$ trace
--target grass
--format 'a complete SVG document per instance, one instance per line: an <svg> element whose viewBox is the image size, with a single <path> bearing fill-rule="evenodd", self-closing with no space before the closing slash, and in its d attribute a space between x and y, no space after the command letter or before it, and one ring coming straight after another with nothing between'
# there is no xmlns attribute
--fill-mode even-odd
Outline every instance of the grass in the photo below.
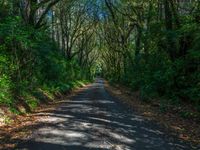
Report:
<svg viewBox="0 0 200 150"><path fill-rule="evenodd" d="M21 101L14 103L12 101L8 101L2 100L0 104L3 105L5 105L10 109L8 110L14 114L23 114L28 113L27 109L25 108L27 107L32 111L33 111L39 106L42 104L47 104L50 102L52 102L59 98L59 96L61 96L68 93L74 89L79 88L77 87L82 87L89 83L91 81L85 80L75 80L77 81L73 81L66 83L62 83L47 85L45 85L41 87L35 88L36 89L32 91L28 90L25 90L21 92L20 98L23 102L23 105ZM11 97L12 96L8 94L7 97Z"/></svg>

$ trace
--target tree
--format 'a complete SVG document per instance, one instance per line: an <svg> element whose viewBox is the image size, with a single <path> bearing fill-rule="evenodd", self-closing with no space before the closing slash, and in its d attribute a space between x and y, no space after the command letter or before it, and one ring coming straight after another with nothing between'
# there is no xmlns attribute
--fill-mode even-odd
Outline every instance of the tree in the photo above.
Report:
<svg viewBox="0 0 200 150"><path fill-rule="evenodd" d="M22 16L22 17L26 23L27 24L35 27L36 29L41 27L45 25L46 25L47 22L45 20L46 15L47 15L52 7L60 1L61 0L39 0L41 1L35 0L18 0L18 4L19 3Z"/></svg>

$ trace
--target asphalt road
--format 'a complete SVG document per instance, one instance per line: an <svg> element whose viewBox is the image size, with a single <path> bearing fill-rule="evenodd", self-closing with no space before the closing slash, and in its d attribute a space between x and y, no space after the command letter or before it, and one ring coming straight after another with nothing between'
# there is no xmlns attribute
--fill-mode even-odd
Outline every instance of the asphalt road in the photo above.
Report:
<svg viewBox="0 0 200 150"><path fill-rule="evenodd" d="M189 150L193 149L188 144L177 139L164 132L160 126L156 122L149 121L138 115L133 110L121 103L118 99L111 96L109 94L104 88L103 80L98 79L95 83L76 95L72 97L70 101L67 101L54 112L49 114L50 115L39 128L35 129L33 136L25 142L19 144L18 149L29 150L172 150L170 149L177 150Z"/></svg>

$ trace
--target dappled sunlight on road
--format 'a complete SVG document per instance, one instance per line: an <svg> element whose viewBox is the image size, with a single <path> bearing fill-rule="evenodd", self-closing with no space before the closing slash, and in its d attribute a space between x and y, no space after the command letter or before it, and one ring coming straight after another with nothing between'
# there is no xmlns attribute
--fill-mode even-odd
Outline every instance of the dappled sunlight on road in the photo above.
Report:
<svg viewBox="0 0 200 150"><path fill-rule="evenodd" d="M48 113L49 117L42 121L44 125L36 130L34 134L33 138L23 144L19 145L19 148L24 149L49 149L47 150L56 149L82 150L89 149L93 150L106 149L122 150L147 149L156 149L160 150L169 149L188 149L187 145L178 140L175 140L163 132L158 125L152 122L146 120L142 117L137 115L130 109L116 100L112 97L105 91L101 80L92 86L86 89L82 92L73 97L71 101L67 101L59 108L53 113ZM37 115L43 115L41 113Z"/></svg>

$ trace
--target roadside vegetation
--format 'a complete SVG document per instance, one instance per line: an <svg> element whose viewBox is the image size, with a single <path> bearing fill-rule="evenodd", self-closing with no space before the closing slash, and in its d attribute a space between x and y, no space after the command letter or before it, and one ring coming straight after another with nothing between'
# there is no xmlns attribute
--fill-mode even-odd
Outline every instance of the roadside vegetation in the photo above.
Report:
<svg viewBox="0 0 200 150"><path fill-rule="evenodd" d="M50 100L54 100L55 96L68 92L75 87L80 86L92 80L93 78L93 60L96 56L92 53L94 48L90 39L92 38L94 30L94 24L92 21L82 22L87 13L80 14L83 16L77 16L86 9L86 6L82 6L77 2L69 6L67 5L63 5L66 1L42 1L39 3L36 1L4 0L0 2L0 105L8 107L13 113L30 112L34 109L41 103L45 103ZM71 22L70 28L67 28L67 21ZM69 37L72 42L68 42L64 41ZM80 33L81 30L86 27L85 32ZM68 12L70 8L73 12ZM88 28L89 22L90 24L90 28ZM66 18L64 21L62 17Z"/></svg>
<svg viewBox="0 0 200 150"><path fill-rule="evenodd" d="M140 93L140 99L144 101L151 102L159 101L161 107L161 111L165 111L168 105L179 106L183 104L186 105L192 105L192 109L196 111L200 111L200 42L200 1L185 1L163 0L139 0L132 1L128 0L118 1L114 2L114 1L105 0L106 12L104 23L102 23L102 35L104 43L102 49L103 67L104 76L109 79L112 83L120 83L131 88L133 92L135 91ZM182 110L182 116L187 117L193 116L186 110Z"/></svg>
<svg viewBox="0 0 200 150"><path fill-rule="evenodd" d="M132 101L126 102L137 107L138 102L145 112L149 103L155 111L154 116L158 116L166 122L163 118L170 118L171 122L176 122L176 129L178 125L182 125L181 130L193 129L191 132L195 142L199 143L200 100L200 0L148 0L0 0L0 127L2 122L7 123L13 122L13 126L4 126L0 138L4 144L7 139L6 134L12 134L16 132L7 132L20 124L32 123L35 119L25 121L26 117L17 114L27 114L33 112L43 104L48 104L67 94L75 88L83 86L88 83L93 81L96 76L104 78L117 87L114 93L120 90L129 95L127 99ZM19 119L16 121L12 121L12 115ZM190 128L183 127L191 123ZM181 122L183 118L187 123Z"/></svg>
<svg viewBox="0 0 200 150"><path fill-rule="evenodd" d="M167 110L169 105L177 107L184 105L189 106L196 114L181 109L180 115L187 118L194 117L199 117L200 107L200 27L200 1L150 0L61 0L1 0L0 5L0 105L8 107L13 113L30 112L34 109L41 103L51 100L60 93L64 93L93 79L95 75L102 76L107 79L112 83L124 85L131 88L132 92L138 92L141 100L148 102L155 102L159 103L160 109L163 113Z"/></svg>

